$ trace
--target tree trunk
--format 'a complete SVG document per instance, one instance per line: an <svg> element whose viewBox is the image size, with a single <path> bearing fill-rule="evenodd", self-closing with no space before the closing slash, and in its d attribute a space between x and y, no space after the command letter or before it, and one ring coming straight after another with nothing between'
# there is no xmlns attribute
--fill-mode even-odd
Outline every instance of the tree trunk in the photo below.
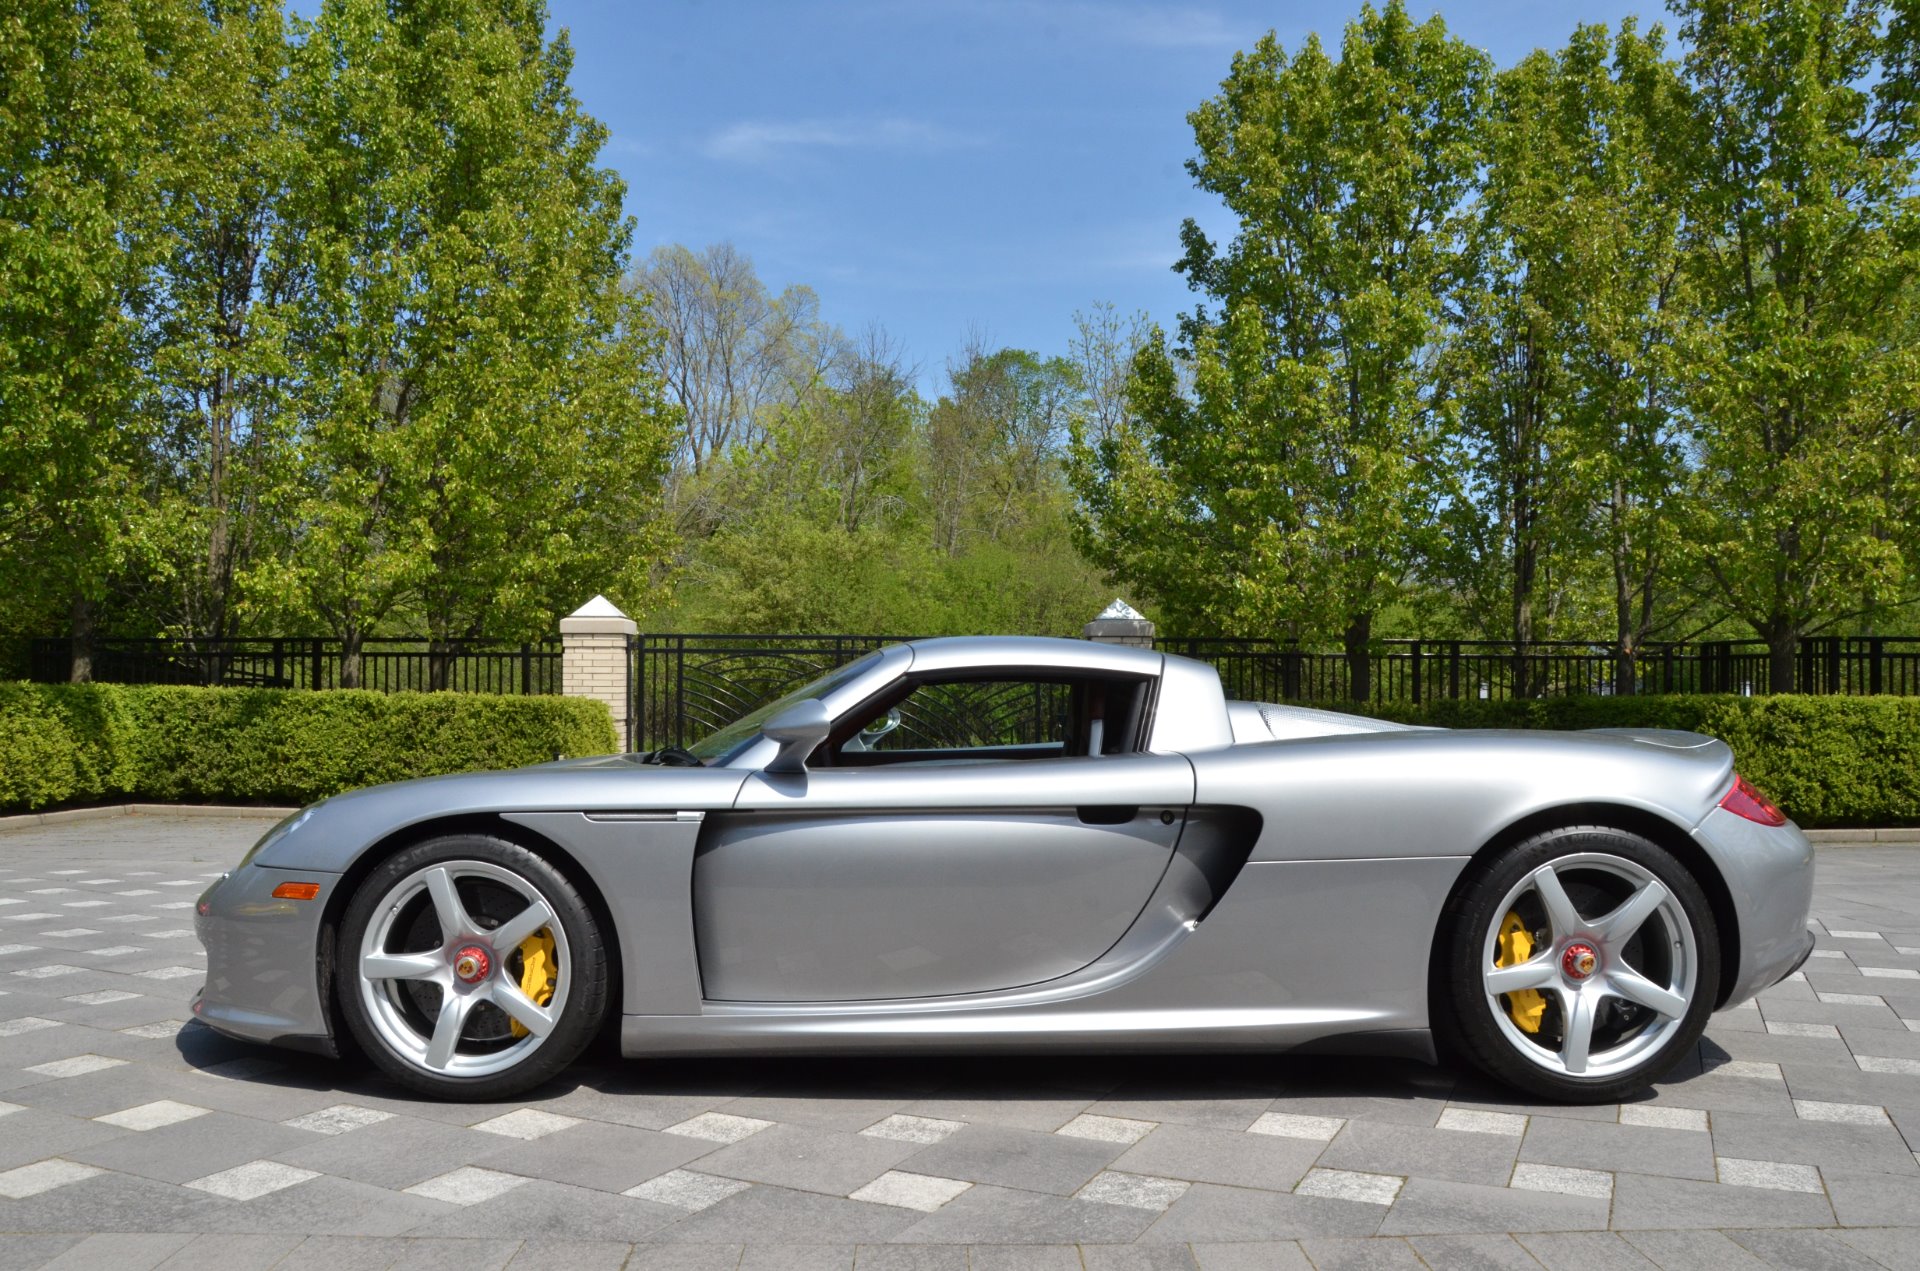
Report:
<svg viewBox="0 0 1920 1271"><path fill-rule="evenodd" d="M364 635L357 623L348 623L341 632L341 661L339 673L339 687L349 689L362 688L362 658L361 654Z"/></svg>
<svg viewBox="0 0 1920 1271"><path fill-rule="evenodd" d="M1800 635L1798 625L1783 615L1776 614L1770 617L1762 634L1769 648L1769 673L1768 692L1777 694L1795 692L1795 664Z"/></svg>
<svg viewBox="0 0 1920 1271"><path fill-rule="evenodd" d="M1353 616L1344 634L1344 651L1347 670L1350 701L1365 705L1372 697L1371 654L1371 624L1373 615L1369 612Z"/></svg>
<svg viewBox="0 0 1920 1271"><path fill-rule="evenodd" d="M1516 545L1512 623L1513 645L1513 696L1517 701L1533 697L1531 677L1530 652L1534 637L1533 586L1537 555L1533 545L1529 544Z"/></svg>
<svg viewBox="0 0 1920 1271"><path fill-rule="evenodd" d="M1614 663L1613 692L1620 697L1636 693L1636 672L1637 634L1633 614L1633 596L1632 585L1621 548L1616 544L1613 563L1614 579L1614 603L1616 619L1616 638L1614 644Z"/></svg>
<svg viewBox="0 0 1920 1271"><path fill-rule="evenodd" d="M95 616L92 602L85 598L76 596L70 605L70 631L69 682L78 684L91 682L93 677L93 662L95 631Z"/></svg>

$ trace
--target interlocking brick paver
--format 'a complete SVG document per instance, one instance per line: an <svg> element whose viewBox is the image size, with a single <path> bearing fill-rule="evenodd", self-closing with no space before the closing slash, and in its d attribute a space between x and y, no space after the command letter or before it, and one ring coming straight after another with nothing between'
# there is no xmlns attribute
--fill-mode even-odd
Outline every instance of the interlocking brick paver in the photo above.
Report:
<svg viewBox="0 0 1920 1271"><path fill-rule="evenodd" d="M271 823L143 815L1 833L0 980L0 1270L62 1256L118 1265L322 1267L523 1266L849 1268L907 1271L1261 1266L1610 1267L1843 1266L1910 1259L1920 1192L1920 1006L1920 848L1822 849L1817 902L1827 923L1810 969L1711 1022L1706 1042L1655 1090L1622 1106L1536 1105L1471 1073L1398 1062L1249 1057L850 1060L585 1063L555 1088L488 1105L425 1104L359 1067L229 1042L186 1020L186 1000L206 971L188 923L192 892Z"/></svg>

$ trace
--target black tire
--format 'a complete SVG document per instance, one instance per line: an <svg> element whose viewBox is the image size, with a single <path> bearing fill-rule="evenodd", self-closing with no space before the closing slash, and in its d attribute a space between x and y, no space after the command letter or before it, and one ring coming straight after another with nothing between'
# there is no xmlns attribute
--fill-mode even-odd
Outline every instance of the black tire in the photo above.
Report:
<svg viewBox="0 0 1920 1271"><path fill-rule="evenodd" d="M591 907L563 874L544 858L513 842L481 834L455 834L408 846L375 868L354 893L341 921L336 978L341 1013L357 1046L385 1073L412 1090L440 1099L464 1101L494 1100L516 1095L550 1080L574 1061L599 1032L609 1010L609 955ZM434 1071L398 1049L376 1021L366 997L361 955L369 925L379 919L382 901L405 880L431 867L456 863L489 866L515 876L543 899L562 935L566 957L557 959L568 990L550 1032L508 1069L479 1076L460 1076ZM470 883L463 878L458 885L464 902ZM476 916L483 927L490 919Z"/></svg>
<svg viewBox="0 0 1920 1271"><path fill-rule="evenodd" d="M1500 1082L1551 1101L1569 1103L1611 1103L1646 1089L1694 1050L1719 993L1721 953L1713 911L1695 877L1672 853L1638 834L1603 826L1573 826L1545 831L1471 864L1445 905L1437 938L1434 1025L1443 1049L1466 1060ZM1517 886L1547 864L1566 861L1575 890L1587 887L1588 904L1575 903L1582 918L1599 918L1620 898L1595 887L1608 876L1567 857L1617 858L1659 880L1674 904L1659 911L1658 926L1638 949L1629 943L1614 960L1644 973L1634 958L1691 957L1694 972L1684 1011L1667 1017L1621 998L1605 998L1622 1046L1617 1068L1602 1075L1580 1075L1550 1066L1565 1056L1539 1057L1524 1048L1532 1045L1549 1052L1554 1035L1545 1025L1550 1018L1564 1022L1565 1000L1551 987L1539 992L1548 1009L1532 1018L1544 1040L1536 1042L1510 1012L1490 995L1484 977L1490 936L1513 910L1497 912ZM1670 928L1676 919L1690 925L1693 948L1682 955L1679 934ZM1647 1017L1638 1034L1644 1054L1634 1052L1634 1018ZM1575 984L1564 963L1556 962L1563 983ZM1589 1033L1597 1040L1602 1032L1596 1023ZM1567 961L1579 963L1576 949Z"/></svg>

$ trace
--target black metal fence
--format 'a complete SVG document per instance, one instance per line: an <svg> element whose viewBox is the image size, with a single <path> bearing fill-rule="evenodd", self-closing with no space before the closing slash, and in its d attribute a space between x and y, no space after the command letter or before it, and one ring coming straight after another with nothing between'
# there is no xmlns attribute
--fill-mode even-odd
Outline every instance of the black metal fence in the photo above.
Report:
<svg viewBox="0 0 1920 1271"><path fill-rule="evenodd" d="M94 642L90 677L101 682L279 687L301 689L331 689L346 686L349 660L342 642L333 638L185 639L102 639ZM438 643L418 637L366 640L359 655L359 687L377 691L452 691L506 694L558 694L561 690L561 645L558 639L509 646L489 641L455 640ZM41 639L30 646L30 677L41 682L61 682L69 679L71 650L66 640Z"/></svg>
<svg viewBox="0 0 1920 1271"><path fill-rule="evenodd" d="M634 748L687 745L821 674L904 637L873 635L648 635L631 640L629 687ZM1614 693L1617 675L1614 652L1605 644L1574 642L1535 643L1518 657L1511 645L1482 641L1385 640L1369 653L1370 697L1376 703ZM104 639L95 642L92 678L106 682L247 685L308 689L340 688L346 679L346 652L338 639L301 637L216 640ZM433 642L418 637L368 640L360 653L360 685L368 689L538 694L561 692L562 645L558 639L510 646L482 641ZM1341 653L1272 640L1168 638L1155 647L1206 661L1219 670L1230 698L1339 705L1350 701L1348 663ZM1794 689L1801 693L1920 695L1920 636L1804 639L1795 662ZM1769 685L1768 649L1759 641L1705 641L1650 645L1635 658L1632 688L1635 693L1766 693ZM46 683L68 679L70 648L66 640L39 640L32 643L30 676Z"/></svg>
<svg viewBox="0 0 1920 1271"><path fill-rule="evenodd" d="M1619 676L1615 651L1603 643L1537 642L1518 655L1511 644L1483 641L1384 640L1370 654L1370 701L1417 704L1436 699L1537 697L1616 693ZM1349 668L1344 654L1308 649L1277 640L1158 639L1157 648L1206 661L1219 668L1230 698L1334 704L1351 701ZM1806 638L1800 644L1795 664L1794 691L1803 693L1920 695L1920 637ZM1761 641L1702 641L1648 645L1635 656L1631 691L1640 694L1687 693L1769 693L1769 652Z"/></svg>
<svg viewBox="0 0 1920 1271"><path fill-rule="evenodd" d="M634 639L630 685L634 749L691 744L719 727L846 662L902 637L854 636L641 635ZM1519 658L1510 644L1482 641L1385 640L1369 654L1372 702L1417 704L1438 699L1535 697L1615 693L1618 673L1614 651L1605 644L1574 642L1535 643ZM1348 664L1343 654L1271 640L1165 638L1155 648L1206 661L1220 672L1228 697L1242 700L1303 702L1335 707L1351 702ZM1920 695L1920 637L1811 638L1802 642L1795 666L1795 690L1808 693ZM1642 694L1703 692L1761 694L1768 692L1769 652L1760 641L1705 641L1647 646L1635 659L1632 691Z"/></svg>
<svg viewBox="0 0 1920 1271"><path fill-rule="evenodd" d="M629 682L632 747L637 750L690 745L747 713L828 672L874 650L908 637L839 635L642 635L633 638Z"/></svg>

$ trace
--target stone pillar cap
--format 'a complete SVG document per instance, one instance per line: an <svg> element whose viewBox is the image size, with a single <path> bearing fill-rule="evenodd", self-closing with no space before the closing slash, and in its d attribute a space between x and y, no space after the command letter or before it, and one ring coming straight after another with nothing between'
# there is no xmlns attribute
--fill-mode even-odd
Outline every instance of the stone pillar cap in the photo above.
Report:
<svg viewBox="0 0 1920 1271"><path fill-rule="evenodd" d="M560 620L559 627L561 635L580 634L621 634L630 636L637 634L637 624L602 595L595 595L592 599L571 614Z"/></svg>

